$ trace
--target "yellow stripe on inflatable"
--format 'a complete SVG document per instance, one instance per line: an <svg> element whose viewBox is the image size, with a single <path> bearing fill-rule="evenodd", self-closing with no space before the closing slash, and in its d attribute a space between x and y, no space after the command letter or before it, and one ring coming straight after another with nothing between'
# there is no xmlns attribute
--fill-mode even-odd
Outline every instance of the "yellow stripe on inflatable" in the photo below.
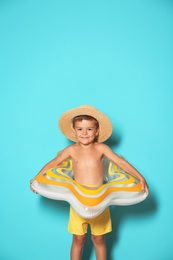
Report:
<svg viewBox="0 0 173 260"><path fill-rule="evenodd" d="M68 176L64 177L65 176L59 176L52 172L52 168L45 173L49 176L54 178L58 178L60 180L71 181L69 182L75 183L76 186L82 191L87 194L96 194L100 193L101 190L106 186L108 187L113 185L117 185L125 184L123 185L130 184L131 184L135 182L135 178L133 176L129 175L129 179L125 180L126 181L121 181L117 182L117 180L117 179L119 180L120 178L117 178L116 180L112 180L112 181L107 183L96 189L89 189L85 188L75 181ZM54 182L53 180L52 184L58 186L60 185L59 182ZM47 178L44 183L46 184L47 182ZM39 182L38 176L36 180ZM124 174L120 174L123 176L124 176ZM124 188L123 189L124 191Z"/></svg>

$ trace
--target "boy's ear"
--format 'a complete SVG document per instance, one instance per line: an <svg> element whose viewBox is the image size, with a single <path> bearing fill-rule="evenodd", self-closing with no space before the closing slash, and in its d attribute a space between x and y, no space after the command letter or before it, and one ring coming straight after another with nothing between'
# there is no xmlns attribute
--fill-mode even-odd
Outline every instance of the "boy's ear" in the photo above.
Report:
<svg viewBox="0 0 173 260"><path fill-rule="evenodd" d="M71 128L73 132L74 134L75 132L75 130L71 124Z"/></svg>
<svg viewBox="0 0 173 260"><path fill-rule="evenodd" d="M98 127L96 134L97 137L99 134L100 129Z"/></svg>

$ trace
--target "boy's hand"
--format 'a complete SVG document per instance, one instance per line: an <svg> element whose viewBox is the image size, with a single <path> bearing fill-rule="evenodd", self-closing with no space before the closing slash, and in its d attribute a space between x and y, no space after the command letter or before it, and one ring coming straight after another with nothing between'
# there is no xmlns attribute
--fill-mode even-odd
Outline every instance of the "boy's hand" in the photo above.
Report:
<svg viewBox="0 0 173 260"><path fill-rule="evenodd" d="M35 179L36 178L30 180L30 189L36 194L38 194L38 192L37 192L32 188L32 184Z"/></svg>
<svg viewBox="0 0 173 260"><path fill-rule="evenodd" d="M147 194L148 197L149 193L149 189L147 184L145 180L140 180L140 182L142 186L142 190L145 190Z"/></svg>

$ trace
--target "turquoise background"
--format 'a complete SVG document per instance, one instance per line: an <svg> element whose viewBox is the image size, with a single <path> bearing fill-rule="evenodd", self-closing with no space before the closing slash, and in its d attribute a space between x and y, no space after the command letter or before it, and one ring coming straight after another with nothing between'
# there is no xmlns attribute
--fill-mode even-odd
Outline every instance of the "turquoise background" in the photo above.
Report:
<svg viewBox="0 0 173 260"><path fill-rule="evenodd" d="M173 238L172 180L173 114L173 2L169 0L148 1L136 0L131 1L125 0L89 1L30 0L2 1L0 3L0 35L1 139L1 175L0 188L1 194L0 235L1 239L0 248L0 260L44 260L69 259L72 236L67 231L69 205L65 202L60 202L47 199L33 193L29 190L29 180L35 176L42 166L54 157L58 151L66 147L70 143L61 133L57 126L58 119L63 112L79 105L88 104L95 106L109 116L113 124L114 130L112 136L107 142L115 152L121 154L139 170L147 179L150 189L150 197L142 203L129 207L111 207L113 226L113 232L106 236L106 241L108 249L108 260L173 260L173 254L172 242ZM96 259L89 235L84 250L85 255L83 259Z"/></svg>

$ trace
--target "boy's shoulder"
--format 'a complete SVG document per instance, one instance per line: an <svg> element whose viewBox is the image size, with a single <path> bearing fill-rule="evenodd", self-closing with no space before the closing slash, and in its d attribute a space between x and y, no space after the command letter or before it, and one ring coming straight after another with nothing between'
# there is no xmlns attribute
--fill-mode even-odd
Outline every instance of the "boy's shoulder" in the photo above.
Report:
<svg viewBox="0 0 173 260"><path fill-rule="evenodd" d="M71 152L73 151L78 147L80 146L76 143L75 143L73 144L72 144L64 148L63 151L66 151Z"/></svg>
<svg viewBox="0 0 173 260"><path fill-rule="evenodd" d="M97 148L96 149L101 153L105 154L109 153L111 153L109 152L113 150L106 144L104 143L97 143L97 147L96 145Z"/></svg>
<svg viewBox="0 0 173 260"><path fill-rule="evenodd" d="M76 143L70 145L65 147L64 150L70 150L74 149L74 148L76 145Z"/></svg>
<svg viewBox="0 0 173 260"><path fill-rule="evenodd" d="M108 145L107 145L103 143L96 142L95 145L96 148L102 150L104 150L108 148Z"/></svg>

